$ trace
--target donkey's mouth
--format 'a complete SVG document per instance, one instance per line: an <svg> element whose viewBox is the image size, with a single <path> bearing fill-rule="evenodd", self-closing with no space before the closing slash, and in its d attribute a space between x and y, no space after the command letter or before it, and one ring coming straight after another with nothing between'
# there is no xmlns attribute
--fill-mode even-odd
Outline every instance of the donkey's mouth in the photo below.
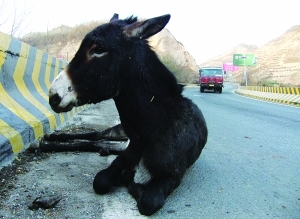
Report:
<svg viewBox="0 0 300 219"><path fill-rule="evenodd" d="M63 110L62 112L67 112L72 110L75 105L74 103L69 103Z"/></svg>
<svg viewBox="0 0 300 219"><path fill-rule="evenodd" d="M68 112L72 110L75 105L74 103L69 103L67 106L63 107L56 106L58 107L51 106L52 110L57 113Z"/></svg>

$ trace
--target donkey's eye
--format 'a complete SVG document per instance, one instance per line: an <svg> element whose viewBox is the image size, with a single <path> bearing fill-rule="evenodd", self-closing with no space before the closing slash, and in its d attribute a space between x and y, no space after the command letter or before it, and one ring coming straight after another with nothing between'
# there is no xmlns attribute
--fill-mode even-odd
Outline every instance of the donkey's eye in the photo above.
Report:
<svg viewBox="0 0 300 219"><path fill-rule="evenodd" d="M106 52L104 47L101 45L97 45L93 50L92 48L91 55L96 54L101 54L105 52Z"/></svg>
<svg viewBox="0 0 300 219"><path fill-rule="evenodd" d="M107 51L104 46L101 45L103 44L97 44L99 45L94 44L89 50L87 54L87 56L88 60L89 60L96 57L96 58L100 58L106 55L107 55Z"/></svg>

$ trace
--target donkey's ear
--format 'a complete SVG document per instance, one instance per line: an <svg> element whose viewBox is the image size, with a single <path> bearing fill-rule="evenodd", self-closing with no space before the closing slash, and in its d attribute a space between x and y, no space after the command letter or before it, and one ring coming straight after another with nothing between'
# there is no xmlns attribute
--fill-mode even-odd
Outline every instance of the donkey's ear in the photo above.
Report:
<svg viewBox="0 0 300 219"><path fill-rule="evenodd" d="M162 16L149 19L144 21L138 22L136 22L125 27L123 32L128 38L141 40L142 39L146 39L159 32L164 28L170 19L171 16L168 14Z"/></svg>
<svg viewBox="0 0 300 219"><path fill-rule="evenodd" d="M118 20L119 19L119 15L116 13L115 12L113 16L110 20L110 22L113 22Z"/></svg>

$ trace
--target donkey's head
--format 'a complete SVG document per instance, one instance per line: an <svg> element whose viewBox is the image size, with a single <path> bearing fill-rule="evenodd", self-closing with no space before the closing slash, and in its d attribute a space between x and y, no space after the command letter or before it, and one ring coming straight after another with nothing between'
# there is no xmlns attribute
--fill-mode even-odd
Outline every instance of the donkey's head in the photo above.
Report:
<svg viewBox="0 0 300 219"><path fill-rule="evenodd" d="M79 106L88 103L95 103L115 97L119 94L121 81L119 68L124 58L137 41L141 41L146 39L155 34L163 29L170 19L170 15L166 15L138 22L136 17L130 17L124 20L119 20L115 13L110 22L97 27L87 34L83 40L78 51L65 70L61 72L54 80L51 85L49 92L49 102L53 110L58 113L69 111L75 106Z"/></svg>

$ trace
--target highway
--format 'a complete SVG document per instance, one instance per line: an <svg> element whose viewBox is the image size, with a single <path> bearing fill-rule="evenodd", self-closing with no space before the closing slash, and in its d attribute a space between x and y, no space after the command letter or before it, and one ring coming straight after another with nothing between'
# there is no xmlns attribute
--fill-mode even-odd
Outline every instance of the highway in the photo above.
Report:
<svg viewBox="0 0 300 219"><path fill-rule="evenodd" d="M198 88L188 88L183 94L193 100L202 111L206 119L209 131L208 142L199 159L189 171L177 191L171 196L164 209L172 209L176 210L173 216L169 214L169 218L293 218L300 218L300 108L260 101L240 96L233 93L235 86L226 84L222 94L210 92L200 93Z"/></svg>
<svg viewBox="0 0 300 219"><path fill-rule="evenodd" d="M266 102L243 97L233 93L235 86L226 83L222 94L210 92L200 93L198 87L187 87L183 94L194 101L203 112L207 122L209 133L208 141L200 157L196 162L187 172L180 185L168 198L164 207L149 218L190 219L228 219L232 218L243 219L262 219L267 218L300 219L300 108ZM61 153L49 153L45 158L40 154L27 155L30 162L16 168L23 173L17 175L17 180L7 186L9 195L6 199L0 198L0 218L75 218L86 219L95 218L112 219L116 218L133 219L148 218L139 214L135 201L128 193L126 188L117 188L105 195L98 195L94 193L92 186L93 179L96 173L110 164L116 156L100 157L97 153L81 152L65 152ZM66 129L82 126L86 128L90 127L112 126L118 122L118 114L112 100L91 106L75 116L73 120L67 122ZM31 211L27 206L37 197L57 193L62 193L63 198L54 208L46 210L42 209ZM21 155L18 160L25 160Z"/></svg>

